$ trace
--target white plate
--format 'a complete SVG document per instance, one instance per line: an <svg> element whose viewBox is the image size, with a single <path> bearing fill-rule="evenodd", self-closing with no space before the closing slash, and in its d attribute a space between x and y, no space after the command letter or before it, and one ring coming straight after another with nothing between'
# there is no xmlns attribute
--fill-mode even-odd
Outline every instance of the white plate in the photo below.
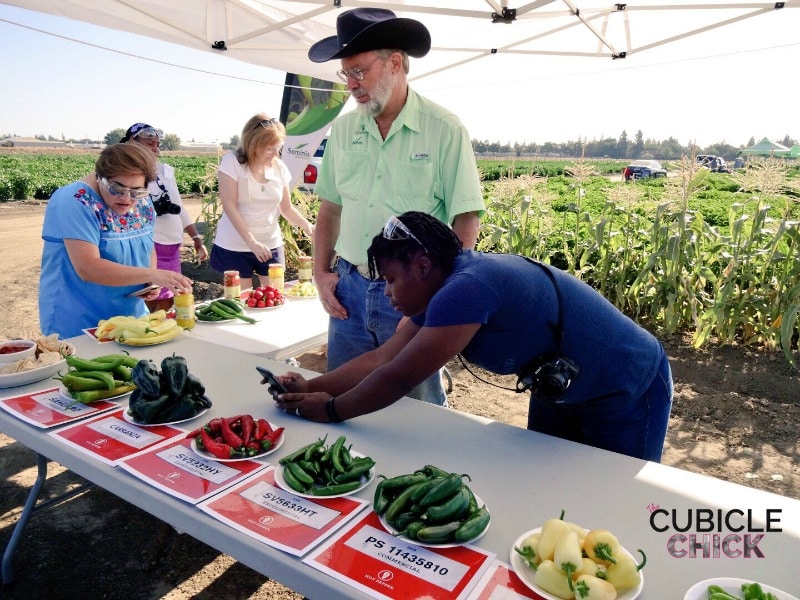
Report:
<svg viewBox="0 0 800 600"><path fill-rule="evenodd" d="M190 421L203 415L210 409L204 407L202 410L193 416L188 418L169 422L151 423L142 423L135 420L128 412L128 410L123 411L123 419L132 424L142 427L155 427L165 425L174 425Z"/></svg>
<svg viewBox="0 0 800 600"><path fill-rule="evenodd" d="M532 534L541 532L541 528L535 528L523 534L517 538L511 548L510 555L510 562L513 570L522 581L532 590L546 600L561 600L557 597L546 592L534 583L534 577L535 571L529 567L522 557L513 548L520 547L523 541ZM639 596L643 588L644 579L643 572L640 570L640 583L636 588L632 588L618 592L616 600L633 600ZM620 549L630 556L630 552L624 548Z"/></svg>
<svg viewBox="0 0 800 600"><path fill-rule="evenodd" d="M59 392L63 397L67 399L74 400L74 398L66 387L60 384L59 388ZM119 394L115 396L104 398L97 401L113 401L127 396L132 393L132 390L127 392Z"/></svg>
<svg viewBox="0 0 800 600"><path fill-rule="evenodd" d="M274 446L269 450L250 457L243 457L224 459L218 458L209 452L198 447L195 439L191 440L190 448L198 455L206 459L222 463L231 462L237 462L247 460L258 460L272 453L276 450L283 444L285 437L285 431L283 431ZM270 423L270 424L274 429L274 424Z"/></svg>
<svg viewBox="0 0 800 600"><path fill-rule="evenodd" d="M437 543L426 543L415 539L411 539L404 536L398 536L399 539L405 540L417 546L423 547L440 548L447 548L456 547L472 543L477 540L485 534L491 524L491 518L488 524L482 531L472 538L463 542ZM383 514L379 516L380 522L387 531L394 535L399 532L387 522ZM480 497L475 494L475 499L479 507L485 504Z"/></svg>
<svg viewBox="0 0 800 600"><path fill-rule="evenodd" d="M302 296L302 295L293 294L292 291L295 288L289 288L284 292L284 296L291 299L296 300L318 299L318 293L311 295Z"/></svg>
<svg viewBox="0 0 800 600"><path fill-rule="evenodd" d="M282 308L283 304L270 307L260 307L262 308L248 306L245 304L244 306L246 310L260 311L267 310L272 310Z"/></svg>
<svg viewBox="0 0 800 600"><path fill-rule="evenodd" d="M56 363L17 373L0 375L0 388L16 387L40 381L57 374L62 368L66 373L66 360L65 359Z"/></svg>
<svg viewBox="0 0 800 600"><path fill-rule="evenodd" d="M715 585L719 586L726 591L738 597L742 597L741 586L746 583L753 583L752 579L746 579L726 577L720 577L703 580L697 583L690 588L684 596L684 600L707 600L708 596L707 588L711 585ZM776 596L779 600L799 600L789 594L771 586L758 582L765 593L770 592Z"/></svg>
<svg viewBox="0 0 800 600"><path fill-rule="evenodd" d="M344 497L354 494L367 487L372 482L375 477L375 469L374 467L368 471L366 476L361 476L361 485L355 489L349 492L335 495L319 496L308 493L298 492L287 483L283 475L284 467L279 464L276 469L275 476L276 483L284 490L294 495L306 498L315 499L322 499ZM364 458L365 455L350 451L353 458Z"/></svg>

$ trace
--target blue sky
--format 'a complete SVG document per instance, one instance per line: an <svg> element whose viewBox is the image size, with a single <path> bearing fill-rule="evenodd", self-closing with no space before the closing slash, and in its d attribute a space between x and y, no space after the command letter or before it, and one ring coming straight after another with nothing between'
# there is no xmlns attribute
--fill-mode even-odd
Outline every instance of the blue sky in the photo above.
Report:
<svg viewBox="0 0 800 600"><path fill-rule="evenodd" d="M800 10L779 11L617 61L605 59L538 58L534 67L503 71L454 71L411 83L418 91L458 113L473 138L501 142L538 142L617 137L624 129L631 138L640 129L646 138L664 139L672 135L685 145L693 141L701 146L723 141L739 147L752 138L800 138L800 112L797 108L795 65L800 64ZM0 134L45 135L100 139L110 130L144 120L186 141L228 141L255 112L279 114L284 73L137 36L0 4Z"/></svg>

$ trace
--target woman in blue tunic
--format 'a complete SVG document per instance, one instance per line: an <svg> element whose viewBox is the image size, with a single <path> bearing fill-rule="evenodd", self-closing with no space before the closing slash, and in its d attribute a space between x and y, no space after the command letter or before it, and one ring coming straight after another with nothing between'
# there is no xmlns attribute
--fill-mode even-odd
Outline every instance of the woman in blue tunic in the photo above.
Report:
<svg viewBox="0 0 800 600"><path fill-rule="evenodd" d="M293 372L280 379L290 393L276 396L282 409L315 421L337 421L355 417L387 407L458 354L489 372L518 375L517 390L530 393L528 429L648 460L660 461L672 400L672 380L668 360L659 340L619 311L590 286L563 271L517 255L481 253L464 249L450 228L425 213L411 212L392 218L372 242L368 252L370 270L386 281L386 294L396 310L411 318L384 345L310 381Z"/></svg>
<svg viewBox="0 0 800 600"><path fill-rule="evenodd" d="M47 203L42 234L44 242L39 291L40 328L44 334L57 333L63 338L81 335L83 329L95 327L99 320L119 315L144 316L148 311L144 301L154 299L159 293L159 288L141 298L128 296L141 289L144 284L153 284L179 292L192 291L192 282L180 273L157 269L153 238L154 210L146 185L156 177L155 156L142 146L130 144L115 144L102 150L96 163L94 173L56 190Z"/></svg>

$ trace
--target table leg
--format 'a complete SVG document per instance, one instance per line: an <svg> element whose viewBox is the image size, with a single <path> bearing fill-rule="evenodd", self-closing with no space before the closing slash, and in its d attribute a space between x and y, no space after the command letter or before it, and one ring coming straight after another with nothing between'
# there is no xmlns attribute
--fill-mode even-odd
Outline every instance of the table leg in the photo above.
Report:
<svg viewBox="0 0 800 600"><path fill-rule="evenodd" d="M19 520L5 549L2 560L2 581L3 587L9 586L13 579L13 575L11 567L11 561L17 544L34 509L39 494L47 475L47 458L37 452L36 456L38 473L37 477L30 491Z"/></svg>

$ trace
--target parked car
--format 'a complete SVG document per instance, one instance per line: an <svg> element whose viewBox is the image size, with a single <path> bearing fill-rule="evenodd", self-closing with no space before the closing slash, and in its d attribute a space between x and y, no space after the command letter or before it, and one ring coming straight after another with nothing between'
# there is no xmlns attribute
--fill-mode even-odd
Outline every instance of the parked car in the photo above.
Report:
<svg viewBox="0 0 800 600"><path fill-rule="evenodd" d="M711 172L722 173L731 173L732 171L728 166L724 158L712 155L696 155L696 161L701 168L708 168Z"/></svg>
<svg viewBox="0 0 800 600"><path fill-rule="evenodd" d="M324 152L328 139L326 136L320 144L314 155L310 160L304 171L302 180L297 187L302 190L313 194L318 176L319 170Z"/></svg>
<svg viewBox="0 0 800 600"><path fill-rule="evenodd" d="M624 169L623 173L625 181L629 181L632 179L639 179L665 177L667 176L667 172L657 160L645 160L635 160Z"/></svg>

